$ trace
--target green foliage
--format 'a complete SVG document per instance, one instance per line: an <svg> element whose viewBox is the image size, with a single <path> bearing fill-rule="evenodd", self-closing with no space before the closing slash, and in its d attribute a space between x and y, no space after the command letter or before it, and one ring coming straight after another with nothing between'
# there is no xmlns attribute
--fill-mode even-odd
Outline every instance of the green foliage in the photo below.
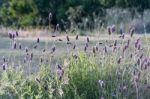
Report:
<svg viewBox="0 0 150 99"><path fill-rule="evenodd" d="M150 7L150 1L148 0L19 0L21 1L13 0L2 0L0 6L0 24L2 24L6 26L19 26L38 25L48 25L48 14L51 12L56 14L56 18L60 21L62 19L72 21L76 23L80 22L82 19L88 16L90 16L90 19L93 20L94 16L101 16L101 17L105 15L105 10L106 8L117 7L124 8L128 8L139 9L137 10L141 12L145 9L149 9Z"/></svg>

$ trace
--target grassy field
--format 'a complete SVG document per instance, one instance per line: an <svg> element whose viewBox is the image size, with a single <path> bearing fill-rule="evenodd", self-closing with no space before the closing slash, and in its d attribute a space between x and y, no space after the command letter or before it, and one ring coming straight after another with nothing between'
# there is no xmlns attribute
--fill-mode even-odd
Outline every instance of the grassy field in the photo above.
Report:
<svg viewBox="0 0 150 99"><path fill-rule="evenodd" d="M37 37L31 37L25 38L19 37L15 37L15 39L11 39L8 37L0 37L0 62L1 66L0 71L0 99L149 99L150 95L150 74L149 43L149 35L137 35L135 34L132 38L128 34L124 39L119 37L119 35L103 35L90 37L80 36L77 39L77 36L73 36L45 37L41 37L38 42ZM21 48L18 46L21 45Z"/></svg>

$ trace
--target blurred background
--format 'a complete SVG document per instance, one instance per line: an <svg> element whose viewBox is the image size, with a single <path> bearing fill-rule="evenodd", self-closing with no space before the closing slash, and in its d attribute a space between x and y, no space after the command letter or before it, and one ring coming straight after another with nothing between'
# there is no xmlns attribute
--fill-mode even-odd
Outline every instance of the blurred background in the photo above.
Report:
<svg viewBox="0 0 150 99"><path fill-rule="evenodd" d="M80 30L80 35L84 35L88 32L82 32L85 31L90 31L90 33L95 33L92 31L96 31L100 29L105 28L104 29L111 25L115 25L117 28L117 32L121 29L124 31L128 29L133 26L135 27L135 31L138 33L150 33L150 0L0 0L0 29L5 32L6 28L13 29L23 29L21 30L29 29L27 30L38 28L39 30L43 30L48 29L50 24L54 26L54 27L58 24L60 25L59 26L62 31L67 30L67 29L72 31L76 29ZM50 14L52 14L51 20L50 18Z"/></svg>

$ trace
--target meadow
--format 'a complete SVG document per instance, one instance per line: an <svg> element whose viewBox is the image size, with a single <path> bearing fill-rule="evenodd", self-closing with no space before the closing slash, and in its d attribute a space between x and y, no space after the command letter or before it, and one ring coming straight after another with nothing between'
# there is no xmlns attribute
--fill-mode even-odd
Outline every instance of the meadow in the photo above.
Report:
<svg viewBox="0 0 150 99"><path fill-rule="evenodd" d="M60 36L54 37L49 36L47 37L21 37L17 32L13 33L8 33L7 37L0 37L0 66L1 64L0 73L0 99L149 99L150 95L150 64L149 53L150 55L149 46L149 35L144 35L134 34L132 28L128 34L118 34L114 33L113 28L110 28L106 34L100 34L93 36L85 36L65 34Z"/></svg>

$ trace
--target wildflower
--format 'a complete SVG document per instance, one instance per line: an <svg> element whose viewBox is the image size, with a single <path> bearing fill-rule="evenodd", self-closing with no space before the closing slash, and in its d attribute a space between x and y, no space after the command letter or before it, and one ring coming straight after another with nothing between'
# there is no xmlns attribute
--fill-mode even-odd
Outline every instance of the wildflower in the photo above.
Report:
<svg viewBox="0 0 150 99"><path fill-rule="evenodd" d="M22 49L21 43L19 43L19 49Z"/></svg>
<svg viewBox="0 0 150 99"><path fill-rule="evenodd" d="M122 57L120 57L117 62L119 65L121 62Z"/></svg>
<svg viewBox="0 0 150 99"><path fill-rule="evenodd" d="M112 28L108 27L108 34L111 35L111 29Z"/></svg>
<svg viewBox="0 0 150 99"><path fill-rule="evenodd" d="M130 38L127 42L128 47L130 43Z"/></svg>
<svg viewBox="0 0 150 99"><path fill-rule="evenodd" d="M25 56L23 62L26 63L27 59Z"/></svg>
<svg viewBox="0 0 150 99"><path fill-rule="evenodd" d="M98 51L98 46L95 46L96 51Z"/></svg>
<svg viewBox="0 0 150 99"><path fill-rule="evenodd" d="M90 42L89 37L87 37L87 42Z"/></svg>
<svg viewBox="0 0 150 99"><path fill-rule="evenodd" d="M93 48L93 52L95 55L96 51L96 50L94 46Z"/></svg>
<svg viewBox="0 0 150 99"><path fill-rule="evenodd" d="M2 66L3 70L6 70L6 64L3 64Z"/></svg>
<svg viewBox="0 0 150 99"><path fill-rule="evenodd" d="M76 40L78 40L78 35L76 35Z"/></svg>
<svg viewBox="0 0 150 99"><path fill-rule="evenodd" d="M15 34L13 32L12 37L12 39L15 39Z"/></svg>
<svg viewBox="0 0 150 99"><path fill-rule="evenodd" d="M141 62L139 58L137 61L138 66L139 65L140 65Z"/></svg>
<svg viewBox="0 0 150 99"><path fill-rule="evenodd" d="M113 53L115 51L117 47L115 45L113 48Z"/></svg>
<svg viewBox="0 0 150 99"><path fill-rule="evenodd" d="M52 17L52 13L50 11L49 16L49 21L51 21Z"/></svg>
<svg viewBox="0 0 150 99"><path fill-rule="evenodd" d="M104 43L99 42L99 45L102 45Z"/></svg>
<svg viewBox="0 0 150 99"><path fill-rule="evenodd" d="M42 63L43 62L43 58L40 58L40 62Z"/></svg>
<svg viewBox="0 0 150 99"><path fill-rule="evenodd" d="M47 51L45 50L47 49L43 49L43 52Z"/></svg>
<svg viewBox="0 0 150 99"><path fill-rule="evenodd" d="M33 58L33 53L31 53L30 56L30 60L34 59Z"/></svg>
<svg viewBox="0 0 150 99"><path fill-rule="evenodd" d="M64 73L64 71L60 65L57 65L57 75L59 76L59 80L61 80Z"/></svg>
<svg viewBox="0 0 150 99"><path fill-rule="evenodd" d="M143 58L143 54L141 54L140 59L142 59Z"/></svg>
<svg viewBox="0 0 150 99"><path fill-rule="evenodd" d="M133 37L134 31L136 29L132 28L130 30L130 37Z"/></svg>
<svg viewBox="0 0 150 99"><path fill-rule="evenodd" d="M35 80L39 83L40 83L40 81L37 77Z"/></svg>
<svg viewBox="0 0 150 99"><path fill-rule="evenodd" d="M69 36L67 34L66 38L68 42L70 41Z"/></svg>
<svg viewBox="0 0 150 99"><path fill-rule="evenodd" d="M40 41L39 37L38 39L37 37L37 43L41 42Z"/></svg>
<svg viewBox="0 0 150 99"><path fill-rule="evenodd" d="M6 59L3 55L2 60L3 58L3 62L6 62Z"/></svg>
<svg viewBox="0 0 150 99"><path fill-rule="evenodd" d="M132 52L130 55L130 58L134 57L133 56Z"/></svg>
<svg viewBox="0 0 150 99"><path fill-rule="evenodd" d="M125 35L125 33L123 33L118 37L124 39Z"/></svg>
<svg viewBox="0 0 150 99"><path fill-rule="evenodd" d="M120 28L119 32L122 36L123 32L123 30L124 29Z"/></svg>
<svg viewBox="0 0 150 99"><path fill-rule="evenodd" d="M52 52L50 53L54 53L56 49L55 46L52 48Z"/></svg>
<svg viewBox="0 0 150 99"><path fill-rule="evenodd" d="M104 50L106 54L107 52L107 47L105 45Z"/></svg>
<svg viewBox="0 0 150 99"><path fill-rule="evenodd" d="M56 25L56 29L58 32L59 28L59 24Z"/></svg>
<svg viewBox="0 0 150 99"><path fill-rule="evenodd" d="M17 38L19 35L17 30L16 33Z"/></svg>
<svg viewBox="0 0 150 99"><path fill-rule="evenodd" d="M28 52L28 48L26 46L25 50L26 54Z"/></svg>
<svg viewBox="0 0 150 99"><path fill-rule="evenodd" d="M112 25L111 27L111 31L112 33L116 31L116 29L115 25Z"/></svg>
<svg viewBox="0 0 150 99"><path fill-rule="evenodd" d="M68 45L73 43L71 43L71 42L67 42Z"/></svg>
<svg viewBox="0 0 150 99"><path fill-rule="evenodd" d="M35 50L37 48L37 44L36 43L33 47Z"/></svg>
<svg viewBox="0 0 150 99"><path fill-rule="evenodd" d="M16 41L13 45L13 49L16 49L17 46Z"/></svg>
<svg viewBox="0 0 150 99"><path fill-rule="evenodd" d="M115 40L114 45L115 46L117 46L117 40Z"/></svg>
<svg viewBox="0 0 150 99"><path fill-rule="evenodd" d="M12 33L8 33L10 39L12 39L13 38Z"/></svg>
<svg viewBox="0 0 150 99"><path fill-rule="evenodd" d="M123 54L125 51L128 47L128 45L125 45L123 48Z"/></svg>
<svg viewBox="0 0 150 99"><path fill-rule="evenodd" d="M76 47L76 46L75 44L73 47L74 51Z"/></svg>
<svg viewBox="0 0 150 99"><path fill-rule="evenodd" d="M84 49L85 53L87 51L87 47L85 45Z"/></svg>
<svg viewBox="0 0 150 99"><path fill-rule="evenodd" d="M88 43L86 43L85 46L88 47Z"/></svg>
<svg viewBox="0 0 150 99"><path fill-rule="evenodd" d="M58 41L64 41L62 39L58 39Z"/></svg>
<svg viewBox="0 0 150 99"><path fill-rule="evenodd" d="M53 34L52 37L56 37L57 36Z"/></svg>

